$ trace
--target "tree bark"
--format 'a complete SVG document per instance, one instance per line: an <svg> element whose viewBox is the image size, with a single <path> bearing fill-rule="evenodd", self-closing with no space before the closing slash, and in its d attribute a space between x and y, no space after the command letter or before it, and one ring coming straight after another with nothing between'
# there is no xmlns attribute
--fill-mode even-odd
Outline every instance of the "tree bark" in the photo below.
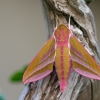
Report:
<svg viewBox="0 0 100 100"><path fill-rule="evenodd" d="M44 15L46 20L48 37L52 34L55 27L60 25L61 24L65 23L64 24L68 25L69 16L71 16L71 29L74 34L81 42L84 47L97 62L100 66L100 61L99 63L100 58L100 54L97 42L96 32L95 23L93 15L91 11L87 5L84 0L41 0L41 5L42 3ZM100 81L95 80L86 78L78 74L72 69L66 90L62 93L59 88L57 75L56 74L55 70L49 75L43 79L39 80L38 82L27 84L24 89L19 99L20 100L100 100Z"/></svg>

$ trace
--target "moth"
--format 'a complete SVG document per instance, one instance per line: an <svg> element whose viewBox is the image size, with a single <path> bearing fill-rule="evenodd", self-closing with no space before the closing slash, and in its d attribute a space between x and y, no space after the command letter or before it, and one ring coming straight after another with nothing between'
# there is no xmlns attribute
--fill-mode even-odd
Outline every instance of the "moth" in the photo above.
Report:
<svg viewBox="0 0 100 100"><path fill-rule="evenodd" d="M42 48L29 65L25 72L23 76L23 80L24 84L32 82L34 82L43 78L50 74L53 70L53 65L55 65L56 72L58 77L60 88L63 92L66 88L67 84L71 69L72 68L78 73L86 77L100 80L100 70L99 66L93 58L82 45L77 39L70 29L63 24L62 24L57 28L56 28L54 32L47 42L46 42Z"/></svg>

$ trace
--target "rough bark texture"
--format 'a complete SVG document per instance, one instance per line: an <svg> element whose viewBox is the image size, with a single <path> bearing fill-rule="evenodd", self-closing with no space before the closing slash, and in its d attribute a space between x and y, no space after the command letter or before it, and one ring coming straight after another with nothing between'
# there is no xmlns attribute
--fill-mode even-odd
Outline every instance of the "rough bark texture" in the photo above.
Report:
<svg viewBox="0 0 100 100"><path fill-rule="evenodd" d="M49 37L51 35L55 27L58 26L63 23L67 25L68 25L68 20L70 15L71 17L71 29L75 35L83 45L94 58L99 64L100 65L99 59L100 61L100 56L98 47L97 42L95 25L94 18L91 11L86 4L84 0L41 0L44 11L44 15L47 23L47 26L46 24L48 30L46 31L49 33ZM25 87L19 99L20 100L100 100L100 81L95 80L86 78L80 75L73 71L73 69L72 69L66 90L62 93L59 88L57 76L55 70L48 76L45 78L37 82L28 84Z"/></svg>

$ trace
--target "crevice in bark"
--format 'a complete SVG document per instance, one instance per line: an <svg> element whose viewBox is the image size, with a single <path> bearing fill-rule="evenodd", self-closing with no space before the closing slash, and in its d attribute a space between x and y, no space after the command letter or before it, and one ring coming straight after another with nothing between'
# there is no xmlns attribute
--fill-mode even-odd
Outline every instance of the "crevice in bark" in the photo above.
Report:
<svg viewBox="0 0 100 100"><path fill-rule="evenodd" d="M91 91L91 100L93 100L93 85L90 79Z"/></svg>

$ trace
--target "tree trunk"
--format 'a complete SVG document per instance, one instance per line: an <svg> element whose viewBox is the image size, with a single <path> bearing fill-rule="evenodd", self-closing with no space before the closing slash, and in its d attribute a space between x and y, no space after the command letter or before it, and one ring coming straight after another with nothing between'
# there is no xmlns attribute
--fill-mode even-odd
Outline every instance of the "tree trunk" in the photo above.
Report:
<svg viewBox="0 0 100 100"><path fill-rule="evenodd" d="M47 23L48 35L49 33L48 37L52 34L55 27L60 25L64 23L64 24L68 25L69 16L71 16L71 29L73 33L81 42L86 49L90 54L90 55L94 57L94 58L98 63L100 66L99 58L100 60L100 55L97 43L96 31L95 26L94 18L91 11L87 5L84 0L41 0L44 11L44 15ZM100 100L100 81L95 80L86 78L78 74L72 69L66 90L62 93L59 88L57 75L56 74L55 70L49 75L43 79L39 80L38 82L27 84L24 89L19 99L20 100Z"/></svg>

